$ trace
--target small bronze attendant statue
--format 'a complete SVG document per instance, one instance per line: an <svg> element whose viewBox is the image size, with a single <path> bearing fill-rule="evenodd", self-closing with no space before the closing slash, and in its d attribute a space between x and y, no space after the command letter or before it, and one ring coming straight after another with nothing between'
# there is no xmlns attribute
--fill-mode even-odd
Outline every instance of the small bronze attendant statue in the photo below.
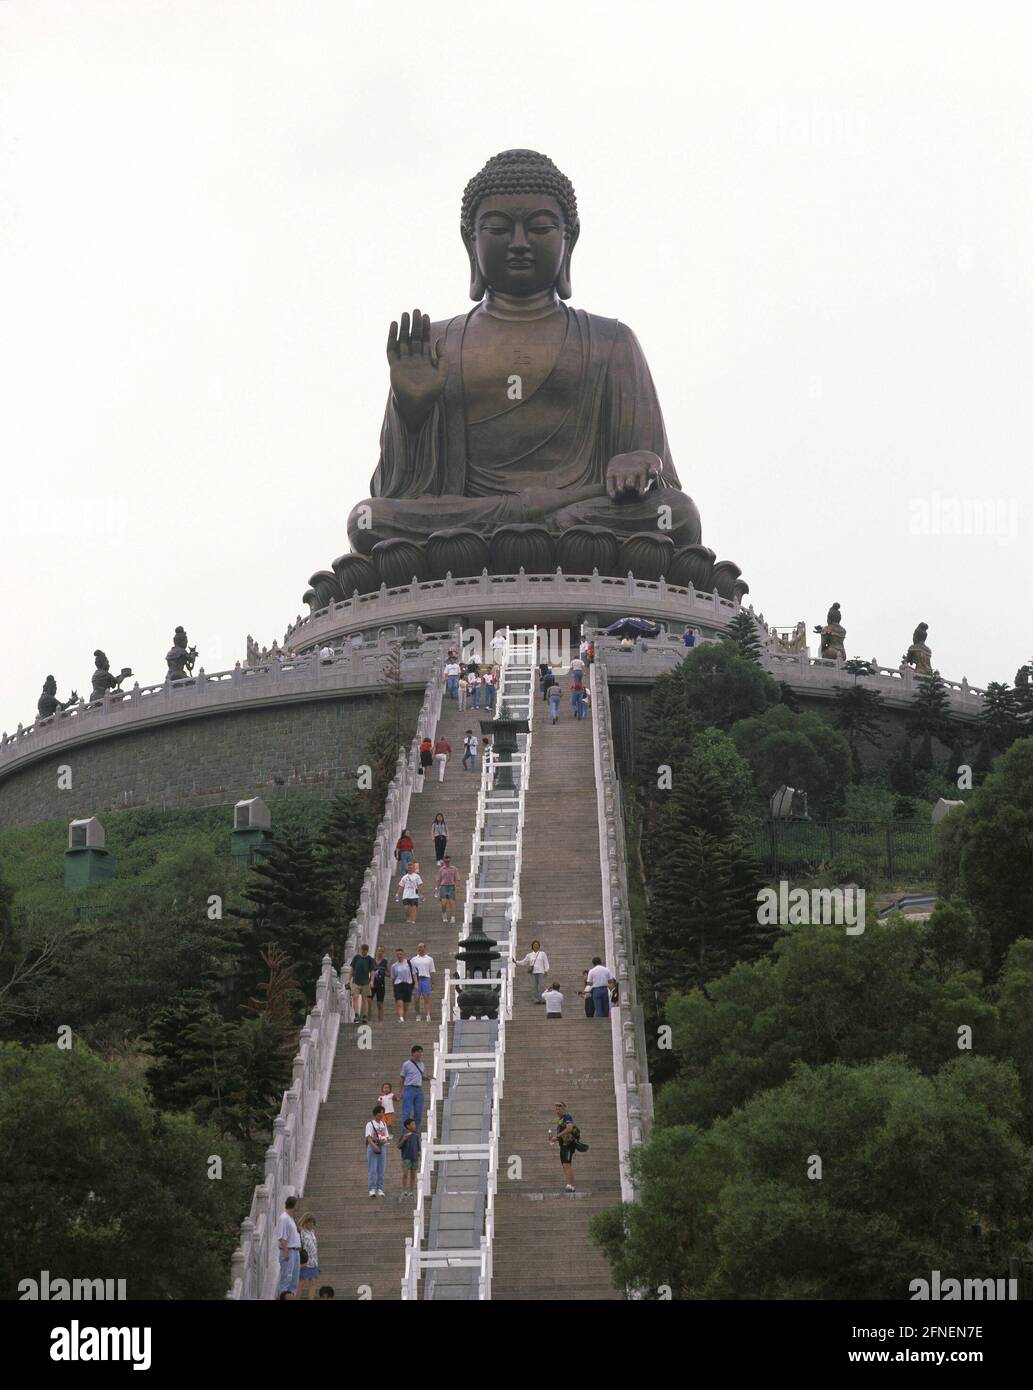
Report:
<svg viewBox="0 0 1033 1390"><path fill-rule="evenodd" d="M917 674L928 675L932 674L931 657L931 650L927 644L928 627L927 623L920 623L914 631L912 642L903 658L903 664L912 666Z"/></svg>
<svg viewBox="0 0 1033 1390"><path fill-rule="evenodd" d="M48 718L78 702L78 695L76 691L72 691L68 700L61 702L56 698L57 686L55 677L51 674L46 677L37 706L38 716L42 718Z"/></svg>
<svg viewBox="0 0 1033 1390"><path fill-rule="evenodd" d="M841 623L841 612L839 603L835 601L828 611L825 626L813 629L821 635L819 658L844 661L846 657L845 646L845 629Z"/></svg>
<svg viewBox="0 0 1033 1390"><path fill-rule="evenodd" d="M100 701L107 693L120 689L122 681L133 674L131 668L122 668L117 678L110 673L110 662L102 650L98 649L94 653L96 668L92 676L91 702Z"/></svg>
<svg viewBox="0 0 1033 1390"><path fill-rule="evenodd" d="M192 673L197 656L197 648L189 646L187 634L182 626L177 626L174 634L173 645L166 655L168 669L166 679L173 682L188 679Z"/></svg>

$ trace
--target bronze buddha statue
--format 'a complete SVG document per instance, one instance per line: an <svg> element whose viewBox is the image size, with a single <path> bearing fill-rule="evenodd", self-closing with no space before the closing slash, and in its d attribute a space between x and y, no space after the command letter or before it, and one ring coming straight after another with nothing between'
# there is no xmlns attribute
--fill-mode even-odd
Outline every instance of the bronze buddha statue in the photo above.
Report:
<svg viewBox="0 0 1033 1390"><path fill-rule="evenodd" d="M465 188L459 229L469 258L471 311L437 322L417 309L391 324L387 347L391 386L370 497L352 509L347 526L352 552L313 578L306 600L315 606L379 586L452 575L549 571L627 573L741 594L738 569L702 547L699 510L679 486L650 369L634 334L623 323L570 308L572 256L580 230L574 186L547 157L530 150L509 150L493 157Z"/></svg>

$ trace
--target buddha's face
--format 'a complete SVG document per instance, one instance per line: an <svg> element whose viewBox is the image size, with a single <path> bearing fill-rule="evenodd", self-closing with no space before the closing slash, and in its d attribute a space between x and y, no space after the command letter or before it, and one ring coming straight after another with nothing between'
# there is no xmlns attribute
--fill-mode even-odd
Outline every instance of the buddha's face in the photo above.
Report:
<svg viewBox="0 0 1033 1390"><path fill-rule="evenodd" d="M533 193L496 195L484 198L475 213L471 253L475 258L487 288L516 297L528 297L556 285L567 247L563 213L557 200L549 196Z"/></svg>

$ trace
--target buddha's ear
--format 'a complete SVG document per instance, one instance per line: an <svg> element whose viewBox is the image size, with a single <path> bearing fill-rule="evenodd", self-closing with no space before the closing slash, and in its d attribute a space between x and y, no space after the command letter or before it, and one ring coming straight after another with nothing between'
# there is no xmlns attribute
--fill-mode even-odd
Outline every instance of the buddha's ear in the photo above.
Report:
<svg viewBox="0 0 1033 1390"><path fill-rule="evenodd" d="M476 253L472 237L463 231L462 238L467 251L470 263L470 298L476 302L482 301L486 291L486 285L477 262Z"/></svg>
<svg viewBox="0 0 1033 1390"><path fill-rule="evenodd" d="M556 290L560 299L566 300L572 297L571 271L571 262L573 250L579 236L580 228L579 227L573 233L565 238L566 244L563 258L556 282Z"/></svg>

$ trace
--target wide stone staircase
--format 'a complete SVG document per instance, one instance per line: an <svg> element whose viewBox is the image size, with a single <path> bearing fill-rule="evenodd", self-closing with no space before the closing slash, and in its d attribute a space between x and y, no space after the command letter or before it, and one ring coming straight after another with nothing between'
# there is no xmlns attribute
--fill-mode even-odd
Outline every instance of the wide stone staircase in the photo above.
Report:
<svg viewBox="0 0 1033 1390"><path fill-rule="evenodd" d="M399 944L412 956L419 940L425 942L437 968L431 1026L417 1021L411 1005L407 1025L398 1025L390 982L385 999L383 1024L372 1023L372 1049L357 1047L358 1027L342 1022L329 1095L321 1109L302 1206L316 1216L321 1273L319 1282L332 1284L338 1298L400 1299L406 1235L411 1235L413 1202L400 1196L401 1158L393 1142L401 1131L401 1102L396 1102L394 1129L387 1165L384 1198L368 1198L364 1132L382 1082L387 1081L400 1092L400 1067L415 1042L423 1045L426 1071L431 1074L444 971L454 964L480 775L464 771L461 765L463 732L470 727L479 735L482 711L457 712L456 701L445 699L438 727L453 747L444 783L438 784L435 764L422 794L412 796L408 824L424 883L424 901L419 910L416 928L410 927L392 892L380 939L390 960ZM463 876L456 910L457 924L442 924L433 889L436 868L431 823L440 809L450 829L447 851Z"/></svg>
<svg viewBox="0 0 1033 1390"><path fill-rule="evenodd" d="M519 968L513 1017L507 1028L492 1298L513 1300L619 1298L601 1253L587 1234L590 1217L620 1201L616 1115L610 1023L585 1018L581 976L595 954L604 958L597 817L590 720L575 721L565 693L559 724L551 726L547 707L538 696L524 828L518 955L538 936L566 999L563 1020L546 1023L544 1006L531 1004L530 978ZM383 1025L374 1024L372 1050L359 1050L354 1025L342 1024L330 1094L322 1107L302 1207L316 1216L322 1282L334 1285L338 1298L399 1298L406 1236L411 1235L413 1203L400 1197L400 1161L393 1147L387 1165L386 1198L368 1199L363 1132L383 1080L398 1088L400 1065L414 1042L422 1042L429 1075L437 1028L414 1022L398 1026L389 987ZM439 972L432 1015L440 1018L440 986L445 968L453 970L480 776L461 771L462 734L470 726L479 734L479 711L458 712L454 701L445 700L439 726L455 750L444 785L438 786L435 768L423 794L413 797L408 818L428 896L414 931L392 898L380 939L390 957L396 944L413 953L418 940L425 940ZM454 925L443 925L430 895L436 870L430 826L439 809L450 825L449 851L464 876ZM575 1194L566 1194L557 1148L546 1141L557 1100L566 1104L590 1149L575 1157Z"/></svg>
<svg viewBox="0 0 1033 1390"><path fill-rule="evenodd" d="M531 1004L529 977L518 969L512 1021L507 1026L505 1091L501 1109L500 1177L496 1205L493 1300L569 1300L621 1298L611 1284L608 1265L587 1232L590 1217L621 1201L610 1022L585 1018L581 975L596 954L605 960L602 917L597 812L590 719L574 720L565 679L559 724L551 725L546 704L539 698L535 714L530 784L526 802L518 954L523 955L537 936L565 998L563 1020L546 1023L544 1006ZM554 1103L564 1102L590 1151L574 1158L575 1195L566 1194L558 1150L545 1137L556 1121ZM521 1179L506 1178L510 1155L521 1157Z"/></svg>

